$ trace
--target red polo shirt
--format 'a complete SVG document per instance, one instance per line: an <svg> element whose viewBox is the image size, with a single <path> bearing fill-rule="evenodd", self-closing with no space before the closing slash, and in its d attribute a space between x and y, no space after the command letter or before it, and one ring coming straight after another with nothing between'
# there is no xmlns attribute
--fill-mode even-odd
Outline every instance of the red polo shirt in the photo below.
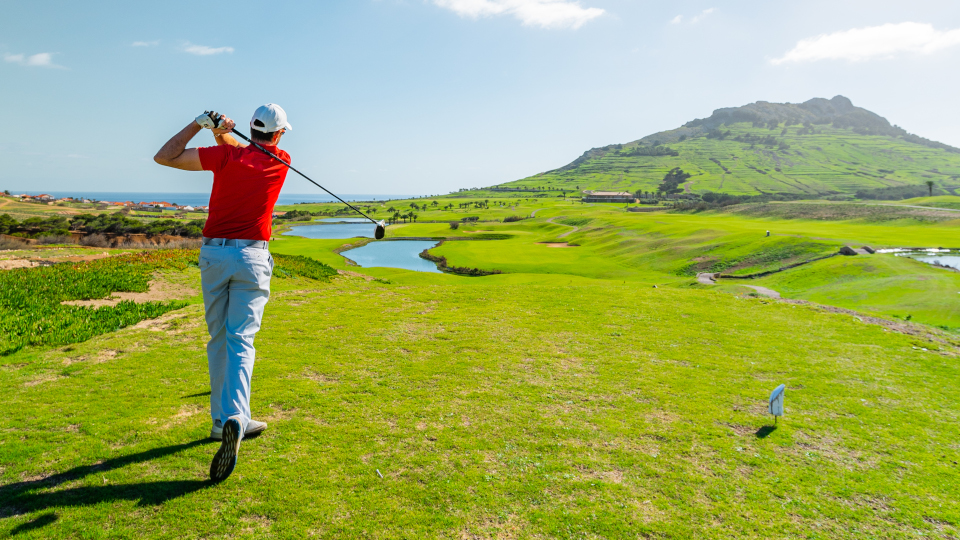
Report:
<svg viewBox="0 0 960 540"><path fill-rule="evenodd" d="M198 148L199 157L203 169L214 172L214 182L209 203L209 216L203 231L205 237L218 238L260 240L269 241L271 233L272 213L289 168L251 145L242 148L229 145ZM289 153L270 145L260 145L267 150L290 163Z"/></svg>

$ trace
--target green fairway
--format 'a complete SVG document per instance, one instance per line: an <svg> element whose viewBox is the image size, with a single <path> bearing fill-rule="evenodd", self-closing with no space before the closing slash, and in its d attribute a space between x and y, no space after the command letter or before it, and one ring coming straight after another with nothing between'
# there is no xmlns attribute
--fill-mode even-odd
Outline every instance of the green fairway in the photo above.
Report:
<svg viewBox="0 0 960 540"><path fill-rule="evenodd" d="M956 491L958 366L939 344L860 323L850 316L706 291L646 288L567 276L499 276L475 279L396 272L387 284L343 277L329 284L300 279L276 280L258 346L253 405L255 416L271 423L265 434L243 443L237 472L222 486L206 483L206 468L216 446L203 440L209 430L204 330L199 306L189 307L143 328L129 329L62 350L25 350L4 359L0 505L3 530L20 538L238 537L439 538L484 537L682 538L775 537L849 538L955 534L960 512ZM774 431L765 410L765 397L779 383L787 384L787 415Z"/></svg>
<svg viewBox="0 0 960 540"><path fill-rule="evenodd" d="M277 259L273 291L257 341L253 415L271 425L262 436L243 442L235 475L219 486L205 480L216 445L205 441L209 428L206 334L197 295L198 268L181 265L153 277L195 287L187 308L66 347L30 346L0 358L4 396L0 427L0 532L22 538L201 538L231 536L251 538L730 538L889 538L958 535L958 379L960 274L889 254L826 257L842 247L960 247L959 220L942 211L818 201L740 205L704 212L627 212L622 205L584 204L576 200L494 198L461 210L444 198L389 201L383 208L414 208L418 216L388 226L388 239L431 238L444 243L430 252L447 258L449 265L506 272L479 278L355 266L340 253L370 239L314 240L279 234L305 222L278 222L271 248ZM747 296L755 284L800 299L897 320L882 327L865 317ZM786 415L774 429L765 408L769 392L786 383ZM761 279L697 283L697 272L743 275L774 271ZM335 213L337 204L294 206Z"/></svg>

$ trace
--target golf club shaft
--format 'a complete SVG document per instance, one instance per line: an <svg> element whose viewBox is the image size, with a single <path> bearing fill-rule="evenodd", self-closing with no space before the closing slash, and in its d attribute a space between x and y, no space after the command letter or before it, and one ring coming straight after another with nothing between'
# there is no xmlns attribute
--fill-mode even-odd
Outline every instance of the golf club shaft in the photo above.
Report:
<svg viewBox="0 0 960 540"><path fill-rule="evenodd" d="M345 201L316 182L273 153L267 150L252 140L235 129L231 129L232 133L240 137L268 155L272 157L324 191L352 209L365 217L375 224L379 225L378 222L360 210L349 203Z"/></svg>

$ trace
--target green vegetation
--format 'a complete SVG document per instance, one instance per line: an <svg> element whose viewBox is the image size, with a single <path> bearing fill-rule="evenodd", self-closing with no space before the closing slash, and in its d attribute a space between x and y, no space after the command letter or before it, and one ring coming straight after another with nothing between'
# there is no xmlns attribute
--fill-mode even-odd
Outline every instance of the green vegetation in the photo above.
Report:
<svg viewBox="0 0 960 540"><path fill-rule="evenodd" d="M516 190L519 197L530 191L609 189L624 191L656 191L664 176L677 167L692 175L683 190L696 195L708 192L747 195L786 193L812 198L843 194L848 197L898 199L928 195L928 189L944 195L960 187L960 149L911 135L871 112L853 106L847 99L839 96L831 100L812 100L801 105L759 102L742 107L719 110L706 119L692 121L675 130L653 134L633 142L591 149L566 166L496 187L499 191ZM490 189L454 194L458 196L484 196Z"/></svg>
<svg viewBox="0 0 960 540"><path fill-rule="evenodd" d="M159 250L136 254L127 254L79 263L64 263L34 268L19 268L0 272L0 355L9 355L28 345L58 346L85 341L92 337L123 328L185 306L186 302L175 300L138 303L127 300L99 307L62 304L70 301L104 299L117 292L145 292L157 272L183 270L196 261L199 253L195 250ZM309 258L289 255L275 255L275 272L278 277L303 277L319 280L327 280L337 272L328 266Z"/></svg>
<svg viewBox="0 0 960 540"><path fill-rule="evenodd" d="M170 250L138 254L130 254L83 263L72 264L68 263L45 267L16 269L0 272L0 354L8 355L28 345L61 345L79 342L101 334L119 329L182 307L187 304L181 301L136 303L124 300L115 306L91 307L64 305L60 302L104 298L115 292L146 292L153 272L169 268L186 268L188 261L196 258L196 252Z"/></svg>
<svg viewBox="0 0 960 540"><path fill-rule="evenodd" d="M186 221L170 219L159 219L151 221L144 221L130 218L118 213L97 215L83 214L68 218L63 216L39 217L31 217L19 222L8 214L0 215L0 234L33 238L67 235L71 231L78 231L87 234L127 234L168 235L191 237L201 237L205 219Z"/></svg>
<svg viewBox="0 0 960 540"><path fill-rule="evenodd" d="M336 270L329 266L311 258L297 255L292 255L274 254L274 275L281 278L292 277L301 277L323 281L327 281L332 277L336 275Z"/></svg>
<svg viewBox="0 0 960 540"><path fill-rule="evenodd" d="M250 537L427 538L491 537L668 538L845 538L956 535L960 512L956 488L958 367L941 345L819 310L704 291L645 287L566 276L505 275L477 278L370 269L393 283L342 278L331 283L278 279L257 344L258 361L254 378L254 414L271 425L261 437L243 442L237 473L226 483L212 486L204 478L216 444L209 444L208 385L201 306L190 306L157 328L130 328L62 350L27 349L2 360L3 413L0 417L0 507L5 509L0 529L19 538L90 537ZM764 398L779 383L787 384L787 416L772 430Z"/></svg>
<svg viewBox="0 0 960 540"><path fill-rule="evenodd" d="M887 255L866 257L836 257L749 282L777 290L783 297L807 300L822 304L847 308L894 318L929 322L947 330L960 331L960 311L957 306L960 289L960 273L945 270L905 257Z"/></svg>

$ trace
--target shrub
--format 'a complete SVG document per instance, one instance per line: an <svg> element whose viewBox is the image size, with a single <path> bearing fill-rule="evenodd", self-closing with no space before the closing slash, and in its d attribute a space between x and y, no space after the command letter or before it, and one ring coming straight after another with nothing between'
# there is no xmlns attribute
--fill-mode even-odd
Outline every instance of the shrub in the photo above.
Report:
<svg viewBox="0 0 960 540"><path fill-rule="evenodd" d="M15 237L4 236L0 236L0 250L23 249L27 244L27 242Z"/></svg>
<svg viewBox="0 0 960 540"><path fill-rule="evenodd" d="M509 216L503 219L504 223L521 221L522 220L527 219L527 217L525 216L519 216L515 215L513 216Z"/></svg>
<svg viewBox="0 0 960 540"><path fill-rule="evenodd" d="M459 227L459 222L450 222L449 225L451 230L457 230Z"/></svg>
<svg viewBox="0 0 960 540"><path fill-rule="evenodd" d="M87 235L80 239L80 244L85 246L105 248L109 247L110 245L109 241L105 235L101 234L91 234Z"/></svg>
<svg viewBox="0 0 960 540"><path fill-rule="evenodd" d="M73 238L68 234L56 234L60 232L55 230L55 234L51 234L46 235L39 237L38 242L40 244L59 244L74 243Z"/></svg>

